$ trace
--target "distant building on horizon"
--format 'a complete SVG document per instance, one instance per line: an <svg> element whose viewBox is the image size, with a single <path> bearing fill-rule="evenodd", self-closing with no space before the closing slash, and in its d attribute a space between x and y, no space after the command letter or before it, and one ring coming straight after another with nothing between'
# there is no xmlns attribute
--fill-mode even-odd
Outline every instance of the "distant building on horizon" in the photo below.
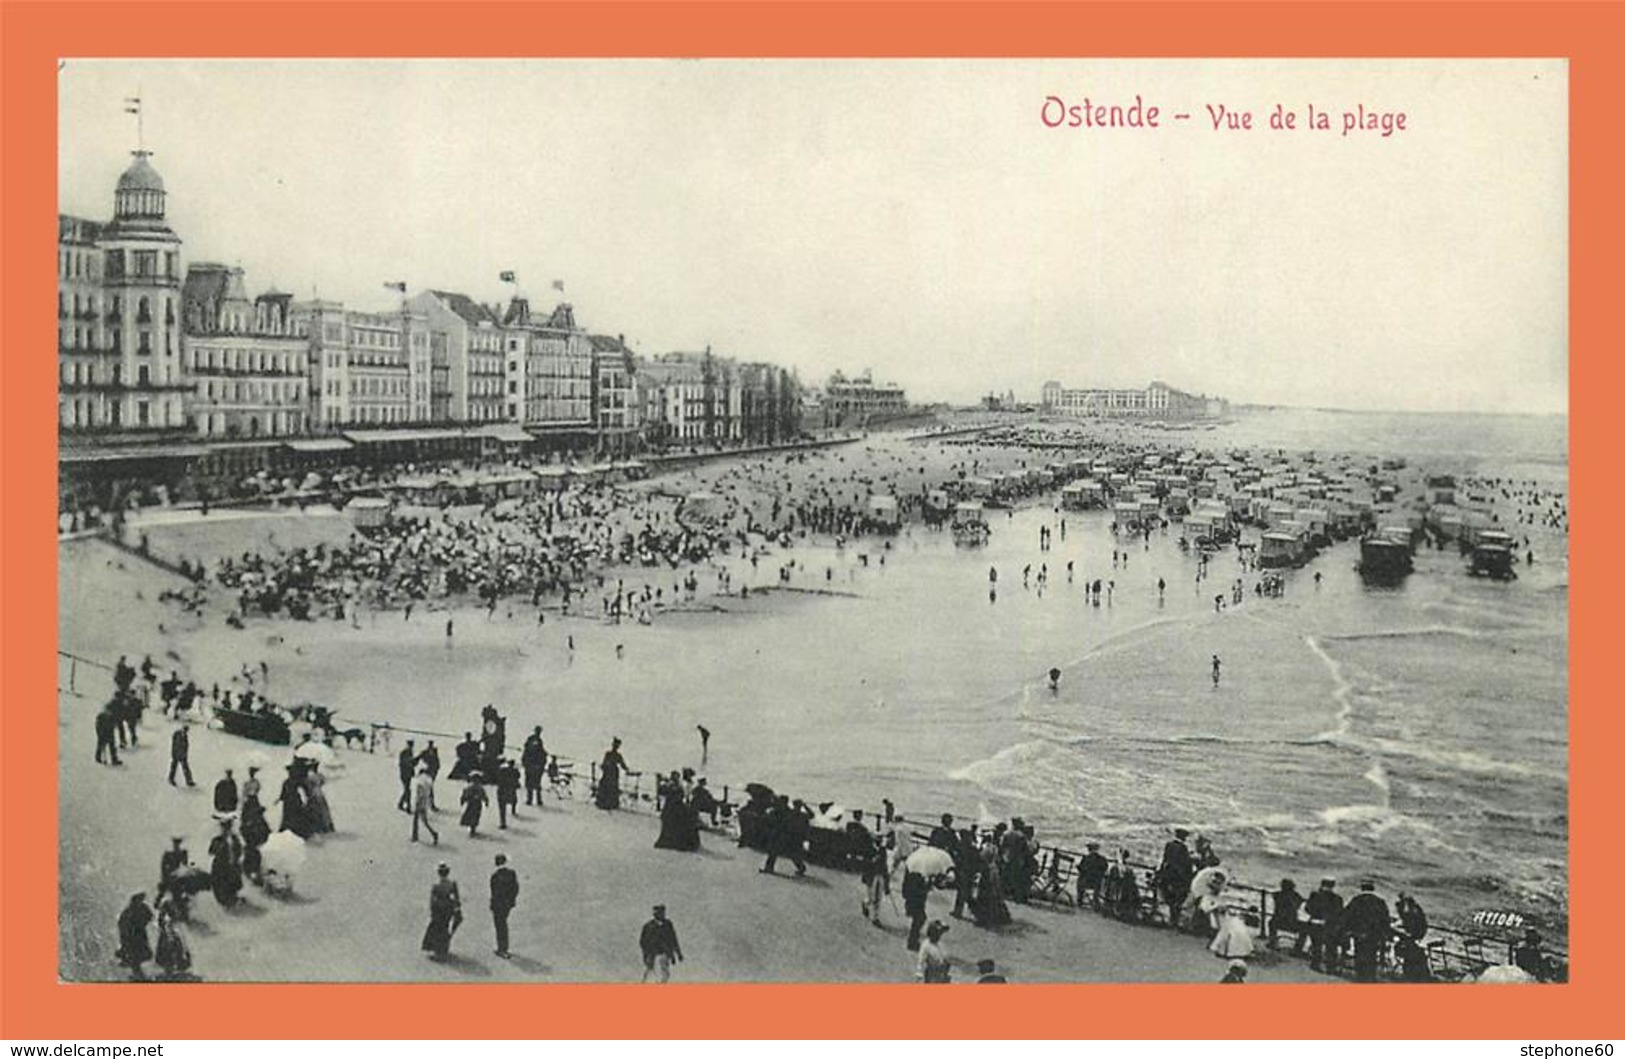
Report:
<svg viewBox="0 0 1625 1059"><path fill-rule="evenodd" d="M838 371L831 375L825 388L822 403L825 427L863 425L874 419L895 417L907 411L908 405L903 387L894 383L875 383L871 370L866 369L863 374L850 378Z"/></svg>
<svg viewBox="0 0 1625 1059"><path fill-rule="evenodd" d="M1221 418L1229 414L1229 402L1223 398L1187 393L1155 380L1143 389L1069 389L1054 380L1045 383L1041 391L1040 409L1046 413L1086 417L1130 418L1134 417L1177 420Z"/></svg>

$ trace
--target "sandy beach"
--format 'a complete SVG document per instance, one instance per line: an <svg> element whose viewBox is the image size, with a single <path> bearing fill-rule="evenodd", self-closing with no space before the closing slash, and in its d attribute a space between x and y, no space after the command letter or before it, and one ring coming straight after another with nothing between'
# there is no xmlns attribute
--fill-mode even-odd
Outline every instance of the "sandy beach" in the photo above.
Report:
<svg viewBox="0 0 1625 1059"><path fill-rule="evenodd" d="M398 789L392 756L340 750L341 767L327 788L338 831L312 840L292 897L276 898L249 887L243 905L227 911L208 894L198 895L188 933L197 971L208 981L637 981L641 971L635 939L653 903L667 903L688 957L676 974L677 981L910 981L915 964L903 944L907 921L888 904L882 930L859 917L857 877L815 867L807 879L759 876L760 855L709 832L698 854L653 850L657 822L647 808L608 814L593 807L582 791L537 810L523 808L504 833L489 814L478 839L457 828L452 811L439 813L440 845L408 842L408 818L394 807ZM149 712L140 747L126 751L122 768L92 764L95 675L80 673L85 694L60 696L62 978L78 981L120 980L113 923L130 892L156 884L159 855L174 835L184 836L196 863L214 831L207 791L228 766L241 778L251 752L285 761L288 749L265 747L193 725L191 761L198 788L166 784L169 725ZM947 940L965 978L980 958L994 958L1013 981L1216 981L1224 967L1198 939L1113 922L1092 913L1017 907L1014 925L989 932L955 920ZM417 947L427 919L427 890L442 859L460 883L468 918L446 963L429 962ZM506 853L523 887L513 921L513 959L493 956L486 883L495 853ZM1297 961L1261 960L1255 970L1258 980L1326 981ZM106 568L119 586L153 590L166 575L127 566ZM134 597L120 612L119 624L152 628ZM952 902L940 892L931 899L931 914L946 919ZM454 787L442 780L441 804L450 805Z"/></svg>

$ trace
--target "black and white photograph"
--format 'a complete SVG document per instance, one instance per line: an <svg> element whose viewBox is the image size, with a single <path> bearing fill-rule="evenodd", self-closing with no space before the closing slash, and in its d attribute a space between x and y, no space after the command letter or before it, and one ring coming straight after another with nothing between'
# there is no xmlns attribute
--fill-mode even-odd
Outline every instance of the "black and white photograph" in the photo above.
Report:
<svg viewBox="0 0 1625 1059"><path fill-rule="evenodd" d="M950 59L122 60L68 57L58 69L58 977L64 982L1545 984L1569 981L1569 69L1564 59Z"/></svg>

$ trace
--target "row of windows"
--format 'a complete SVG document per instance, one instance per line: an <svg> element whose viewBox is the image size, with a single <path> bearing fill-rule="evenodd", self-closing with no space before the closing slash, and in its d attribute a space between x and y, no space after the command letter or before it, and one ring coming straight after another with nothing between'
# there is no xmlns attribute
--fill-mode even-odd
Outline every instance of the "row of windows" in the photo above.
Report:
<svg viewBox="0 0 1625 1059"><path fill-rule="evenodd" d="M526 391L532 396L574 398L590 398L592 390L590 381L584 382L547 376L529 378ZM510 381L510 392L514 392L515 381Z"/></svg>
<svg viewBox="0 0 1625 1059"><path fill-rule="evenodd" d="M397 349L401 346L399 333L392 331L379 331L367 330L351 327L349 344L355 347L364 348L374 348Z"/></svg>
<svg viewBox="0 0 1625 1059"><path fill-rule="evenodd" d="M93 281L98 278L95 269L95 264L100 258L94 251L71 248L59 248L59 279L85 278Z"/></svg>
<svg viewBox="0 0 1625 1059"><path fill-rule="evenodd" d="M58 327L58 349L74 351L95 351L123 352L122 332L115 329L108 332L110 344L104 347L97 343L94 329ZM151 354L153 349L151 332L144 329L138 333L137 353ZM174 353L174 335L165 333L164 350L167 356Z"/></svg>
<svg viewBox="0 0 1625 1059"><path fill-rule="evenodd" d="M105 252L104 274L108 280L121 280L128 276L138 278L156 278L179 279L179 256L177 251L137 250L110 249Z"/></svg>
<svg viewBox="0 0 1625 1059"><path fill-rule="evenodd" d="M71 304L71 314L76 318L93 318L99 311L98 301L95 295L87 294L82 297L78 292L73 292ZM152 323L154 319L154 307L149 296L139 296L136 305L136 323ZM109 322L117 321L122 315L122 299L117 295L110 295L108 301ZM164 323L171 325L175 323L175 303L173 297L162 298ZM63 320L70 315L70 305L66 292L59 291L58 317Z"/></svg>
<svg viewBox="0 0 1625 1059"><path fill-rule="evenodd" d="M199 424L205 436L216 437L249 436L281 436L302 433L304 428L304 419L302 413L295 411L277 411L268 413L264 416L221 413L210 413L204 416Z"/></svg>
<svg viewBox="0 0 1625 1059"><path fill-rule="evenodd" d="M349 379L349 393L353 396L386 397L404 397L408 392L407 381L403 378L362 377Z"/></svg>
<svg viewBox="0 0 1625 1059"><path fill-rule="evenodd" d="M305 369L305 359L302 353L235 348L227 349L194 347L191 351L190 366L193 371L215 370L243 372L250 371L282 373L303 373Z"/></svg>
<svg viewBox="0 0 1625 1059"><path fill-rule="evenodd" d="M65 428L89 429L101 426L116 428L128 425L136 427L175 427L180 425L180 414L176 401L160 401L155 409L149 400L133 401L133 411L127 416L124 410L124 402L116 399L103 402L94 397L82 398L62 401L59 405L59 422Z"/></svg>
<svg viewBox="0 0 1625 1059"><path fill-rule="evenodd" d="M59 375L62 385L93 386L99 383L96 364L77 361L62 361L60 365ZM115 386L123 385L122 364L110 364L110 370L102 375L100 380ZM153 384L153 370L147 363L137 365L136 385L145 387ZM166 371L162 375L162 382L167 385L174 381L172 374Z"/></svg>
<svg viewBox="0 0 1625 1059"><path fill-rule="evenodd" d="M287 404L300 402L303 398L303 380L275 381L243 380L204 380L202 394L204 400L238 403L278 403Z"/></svg>
<svg viewBox="0 0 1625 1059"><path fill-rule="evenodd" d="M399 406L364 406L349 409L346 421L351 424L376 424L403 423L408 421L407 409ZM336 422L336 415L329 418L329 422Z"/></svg>

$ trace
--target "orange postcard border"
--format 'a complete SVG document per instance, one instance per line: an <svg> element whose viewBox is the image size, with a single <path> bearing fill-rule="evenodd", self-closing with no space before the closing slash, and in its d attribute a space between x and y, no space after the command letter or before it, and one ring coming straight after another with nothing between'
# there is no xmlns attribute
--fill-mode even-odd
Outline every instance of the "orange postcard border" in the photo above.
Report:
<svg viewBox="0 0 1625 1059"><path fill-rule="evenodd" d="M1622 804L1619 769L1610 766L1623 726L1606 699L1608 600L1619 583L1619 548L1605 549L1599 530L1621 506L1608 490L1609 396L1622 374L1606 350L1609 262L1621 245L1619 116L1625 103L1625 7L1609 3L1197 3L1091 4L922 0L873 4L800 2L448 3L0 3L0 231L0 290L5 291L0 368L0 618L4 655L0 671L0 987L0 1038L230 1038L284 1028L245 1012L296 1011L302 1037L697 1037L856 1036L1189 1037L1607 1037L1619 1029L1617 998L1625 995L1625 918L1603 898L1625 863L1608 807ZM1406 57L1470 56L1567 57L1570 63L1571 566L1578 574L1571 596L1571 984L1527 989L1387 987L1375 1002L1352 1004L1346 987L1266 986L1217 993L1209 986L1021 986L980 997L975 1016L945 1018L940 995L899 986L690 986L631 994L619 986L175 986L59 985L57 975L54 667L54 424L50 305L56 214L54 65L58 56L567 56ZM457 989L455 1020L426 1021L411 1014L430 989ZM833 1003L842 1014L835 1023L803 1017Z"/></svg>

